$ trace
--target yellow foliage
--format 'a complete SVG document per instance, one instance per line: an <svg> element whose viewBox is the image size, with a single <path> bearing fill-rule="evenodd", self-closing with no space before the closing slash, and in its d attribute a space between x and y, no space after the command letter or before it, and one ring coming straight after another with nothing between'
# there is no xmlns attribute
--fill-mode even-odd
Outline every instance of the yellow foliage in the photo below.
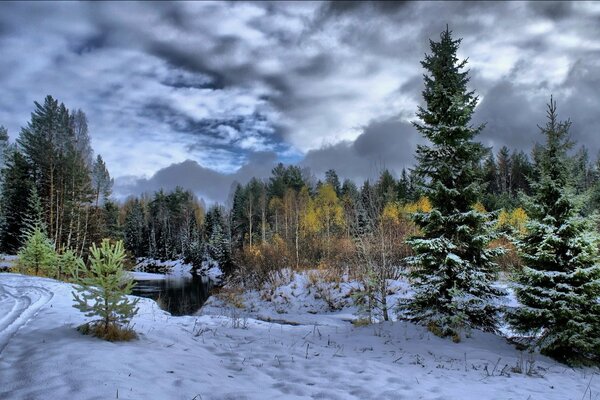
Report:
<svg viewBox="0 0 600 400"><path fill-rule="evenodd" d="M526 224L528 220L528 217L524 209L519 207L510 212L502 209L498 216L497 227L501 229L505 229L509 228L513 229L520 234L526 234Z"/></svg>
<svg viewBox="0 0 600 400"><path fill-rule="evenodd" d="M430 201L427 196L422 196L417 202L405 204L403 212L408 213L423 212L426 213L431 212L433 208Z"/></svg>
<svg viewBox="0 0 600 400"><path fill-rule="evenodd" d="M513 227L521 234L525 234L527 232L526 228L526 224L528 220L528 217L524 209L520 207L514 209L510 216L510 222Z"/></svg>
<svg viewBox="0 0 600 400"><path fill-rule="evenodd" d="M497 225L498 228L504 228L510 226L510 213L508 212L504 209L502 209L499 214L498 216Z"/></svg>
<svg viewBox="0 0 600 400"><path fill-rule="evenodd" d="M482 213L487 213L487 211L482 203L478 201L478 202L474 204L472 208L476 211Z"/></svg>
<svg viewBox="0 0 600 400"><path fill-rule="evenodd" d="M318 230L322 230L338 226L340 227L344 225L344 212L343 207L332 185L328 184L323 184L318 190L314 203L314 210L316 215Z"/></svg>
<svg viewBox="0 0 600 400"><path fill-rule="evenodd" d="M385 205L382 215L383 220L386 221L395 222L395 223L400 221L401 215L401 210L400 205L396 202L390 202Z"/></svg>
<svg viewBox="0 0 600 400"><path fill-rule="evenodd" d="M301 226L304 234L313 234L319 232L321 228L321 222L313 200L309 198L306 204L301 220Z"/></svg>

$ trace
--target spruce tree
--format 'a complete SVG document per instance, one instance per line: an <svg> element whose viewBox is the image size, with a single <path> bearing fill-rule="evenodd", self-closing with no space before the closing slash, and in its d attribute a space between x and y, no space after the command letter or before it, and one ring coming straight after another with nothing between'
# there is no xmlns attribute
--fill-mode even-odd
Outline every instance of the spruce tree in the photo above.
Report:
<svg viewBox="0 0 600 400"><path fill-rule="evenodd" d="M112 244L105 238L99 248L94 243L90 249L90 267L85 271L85 275L77 280L76 292L73 292L74 306L89 317L99 317L100 319L89 324L84 325L83 332L88 333L110 340L118 340L124 337L118 333L123 331L123 325L128 323L137 312L137 305L138 299L132 300L127 297L133 287L134 283L127 275L123 267L125 253L122 241ZM125 338L132 338L126 334Z"/></svg>
<svg viewBox="0 0 600 400"><path fill-rule="evenodd" d="M493 302L502 292L491 286L495 277L496 265L492 260L500 251L488 249L487 245L491 239L488 228L489 214L473 208L482 190L479 164L487 149L473 139L484 127L469 125L478 99L473 92L466 89L469 81L468 71L462 71L468 61L456 58L460 41L452 38L450 30L446 29L442 34L439 42L430 41L431 55L426 55L422 65L428 72L424 77L425 87L423 94L426 107L420 107L417 115L423 123L414 123L416 128L431 144L418 146L416 173L424 179L424 190L432 205L432 211L414 213L414 220L420 229L420 235L408 241L415 254L408 260L414 267L411 272L415 293L414 298L401 304L401 310L406 318L427 326L433 332L441 336L451 336L456 340L460 339L461 332L473 328L489 331L496 331L498 307Z"/></svg>
<svg viewBox="0 0 600 400"><path fill-rule="evenodd" d="M547 124L539 129L546 138L546 144L540 147L539 162L539 179L532 184L533 194L530 199L530 222L525 235L520 244L524 267L517 279L516 295L522 305L508 313L509 321L515 330L534 335L534 343L543 353L564 361L575 361L591 357L599 358L600 350L600 267L598 263L598 238L589 218L582 218L576 203L569 177L567 151L572 145L569 139L570 121L559 121L557 117L556 104L551 98L547 113Z"/></svg>
<svg viewBox="0 0 600 400"><path fill-rule="evenodd" d="M126 213L123 227L124 243L126 248L136 257L141 257L148 254L148 241L145 234L146 232L146 218L144 208L142 204L138 199L134 199Z"/></svg>

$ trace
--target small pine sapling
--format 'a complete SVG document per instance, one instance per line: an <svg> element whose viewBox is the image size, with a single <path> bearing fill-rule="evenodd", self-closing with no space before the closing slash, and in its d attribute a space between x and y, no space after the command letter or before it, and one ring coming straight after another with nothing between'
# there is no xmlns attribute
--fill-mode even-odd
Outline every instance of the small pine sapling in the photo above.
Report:
<svg viewBox="0 0 600 400"><path fill-rule="evenodd" d="M68 281L76 282L83 277L85 270L85 265L82 258L78 256L72 250L68 249L58 256L57 269L57 279L63 278Z"/></svg>
<svg viewBox="0 0 600 400"><path fill-rule="evenodd" d="M37 225L29 234L24 245L20 250L18 254L18 269L23 273L32 273L36 275L42 274L48 276L54 276L56 268L57 256L52 243L41 228Z"/></svg>
<svg viewBox="0 0 600 400"><path fill-rule="evenodd" d="M123 267L125 252L122 240L112 245L108 239L104 239L99 249L94 243L90 249L90 265L85 272L85 276L77 278L76 292L73 292L74 306L89 317L100 317L100 319L83 325L78 329L85 334L90 334L110 341L129 340L136 337L135 332L126 326L137 312L138 299L132 300L126 296L131 293L134 283L127 275Z"/></svg>

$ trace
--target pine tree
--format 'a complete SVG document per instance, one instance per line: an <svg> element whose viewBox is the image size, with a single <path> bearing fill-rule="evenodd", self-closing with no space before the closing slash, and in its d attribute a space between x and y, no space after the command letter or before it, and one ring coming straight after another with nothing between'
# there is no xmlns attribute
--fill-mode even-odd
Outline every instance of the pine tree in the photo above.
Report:
<svg viewBox="0 0 600 400"><path fill-rule="evenodd" d="M134 199L129 208L125 216L123 231L125 247L137 257L141 257L148 254L148 242L146 236L146 231L145 214L143 206L138 199Z"/></svg>
<svg viewBox="0 0 600 400"><path fill-rule="evenodd" d="M206 239L206 243L203 257L205 261L216 261L222 271L228 274L232 271L233 265L231 258L229 242L225 233L225 227L224 210L219 206L212 206L207 213L204 227Z"/></svg>
<svg viewBox="0 0 600 400"><path fill-rule="evenodd" d="M486 248L491 238L488 227L489 214L473 208L483 187L478 176L480 162L486 151L484 147L472 139L482 130L483 126L474 127L469 124L478 100L473 91L467 91L468 71L461 72L467 61L459 61L456 54L461 40L452 39L450 30L446 29L442 34L439 42L430 41L432 55L427 55L421 65L430 73L424 76L425 82L424 97L427 108L419 107L418 116L423 124L414 123L416 128L431 144L418 146L417 157L419 164L415 172L426 179L425 192L434 208L429 212L414 213L414 219L422 234L408 241L415 255L408 260L415 267L411 273L415 291L415 298L402 304L401 309L407 318L429 327L432 332L459 340L462 331L474 328L490 331L496 331L498 309L493 300L503 293L492 286L495 276L496 264L491 261L498 251Z"/></svg>
<svg viewBox="0 0 600 400"><path fill-rule="evenodd" d="M510 152L507 146L503 146L499 151L497 157L498 178L499 186L500 193L504 195L510 194L512 188L511 173L511 163Z"/></svg>
<svg viewBox="0 0 600 400"><path fill-rule="evenodd" d="M15 255L24 242L25 224L29 214L29 203L30 195L34 187L31 178L31 168L22 154L18 151L14 150L9 154L6 167L2 172L2 191L0 201L2 212L2 230L0 236L0 251Z"/></svg>
<svg viewBox="0 0 600 400"><path fill-rule="evenodd" d="M111 193L114 181L111 177L105 163L100 155L98 155L95 162L94 162L91 174L92 178L92 185L94 190L95 196L95 204L97 208L99 204L103 204L107 200Z"/></svg>
<svg viewBox="0 0 600 400"><path fill-rule="evenodd" d="M325 182L329 184L333 187L335 191L337 196L340 197L341 195L341 186L339 178L335 170L331 169L325 172Z"/></svg>
<svg viewBox="0 0 600 400"><path fill-rule="evenodd" d="M581 216L574 200L573 189L569 184L566 152L572 145L569 139L570 121L558 121L555 103L551 97L547 112L547 124L539 129L546 138L545 146L540 147L539 162L539 180L533 183L533 195L530 201L530 222L527 227L527 233L520 244L524 267L517 279L516 295L522 306L509 312L509 321L517 331L536 335L534 344L544 353L565 361L574 361L590 357L599 357L600 351L600 270L598 255L598 238L589 219Z"/></svg>
<svg viewBox="0 0 600 400"><path fill-rule="evenodd" d="M73 292L74 306L88 317L100 317L100 320L92 322L83 326L82 331L110 340L118 340L123 338L118 332L132 332L122 327L128 323L138 311L137 306L138 299L132 300L127 297L134 285L133 281L129 278L123 267L125 253L122 241L112 244L106 238L98 248L94 243L90 250L90 266L85 272L86 277L80 277L77 281L76 292ZM131 338L131 335L125 335L125 338Z"/></svg>
<svg viewBox="0 0 600 400"><path fill-rule="evenodd" d="M46 276L56 277L57 257L53 244L47 237L43 230L39 226L30 232L24 245L20 250L18 254L18 261L17 265L20 271L24 273L32 273L37 276L41 273Z"/></svg>
<svg viewBox="0 0 600 400"><path fill-rule="evenodd" d="M66 278L66 280L76 282L81 278L85 272L85 266L84 262L82 258L76 255L74 251L70 249L65 249L62 254L58 255L57 262L57 279Z"/></svg>
<svg viewBox="0 0 600 400"><path fill-rule="evenodd" d="M4 169L6 165L8 157L10 153L10 148L8 132L4 126L0 125L0 170ZM0 178L1 181L1 175Z"/></svg>
<svg viewBox="0 0 600 400"><path fill-rule="evenodd" d="M44 219L42 206L40 197L39 196L36 187L32 184L27 203L27 212L25 217L23 221L22 234L26 239L34 230L38 228L44 232L46 232L46 227Z"/></svg>

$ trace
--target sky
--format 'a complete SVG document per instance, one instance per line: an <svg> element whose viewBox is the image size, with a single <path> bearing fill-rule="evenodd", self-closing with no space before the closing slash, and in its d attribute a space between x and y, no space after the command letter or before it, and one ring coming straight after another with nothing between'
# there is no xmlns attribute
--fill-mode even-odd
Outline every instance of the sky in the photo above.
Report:
<svg viewBox="0 0 600 400"><path fill-rule="evenodd" d="M266 177L277 162L308 167L317 179L333 167L341 177L359 181L377 176L384 167L396 174L413 165L416 145L424 142L412 126L423 88L421 60L429 50L429 39L437 40L447 24L456 38L463 38L458 56L468 59L472 88L480 98L472 123L487 123L478 140L497 151L501 146L528 151L540 137L537 125L544 123L546 105L552 93L558 104L559 117L572 119L572 138L587 147L594 159L600 148L600 3L582 2L258 2L186 2L128 2L0 3L0 125L6 126L13 141L28 120L34 104L50 94L71 109L81 109L87 114L94 150L103 156L115 181L114 195L118 198L181 185L209 202L226 200L234 181L243 183L253 176Z"/></svg>

